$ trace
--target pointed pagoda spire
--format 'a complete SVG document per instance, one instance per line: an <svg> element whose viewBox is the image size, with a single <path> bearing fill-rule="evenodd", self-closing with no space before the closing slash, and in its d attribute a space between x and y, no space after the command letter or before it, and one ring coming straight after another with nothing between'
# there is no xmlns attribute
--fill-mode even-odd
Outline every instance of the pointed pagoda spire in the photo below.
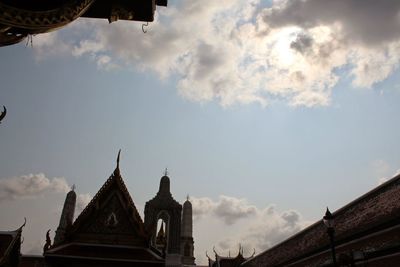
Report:
<svg viewBox="0 0 400 267"><path fill-rule="evenodd" d="M187 198L183 205L182 215L181 228L181 245L183 256L182 262L186 265L191 266L195 265L194 249L193 230L192 207L189 196L187 194Z"/></svg>
<svg viewBox="0 0 400 267"><path fill-rule="evenodd" d="M60 219L60 220L54 239L54 244L59 244L64 241L65 236L67 229L71 226L73 222L75 209L77 195L76 197L76 194L74 190L76 188L73 186L70 191L67 195L65 200L64 205Z"/></svg>
<svg viewBox="0 0 400 267"><path fill-rule="evenodd" d="M118 153L117 160L117 164L116 168L113 173L114 176L120 176L120 171L119 166L120 158L121 148Z"/></svg>
<svg viewBox="0 0 400 267"><path fill-rule="evenodd" d="M193 237L193 228L192 209L192 205L189 199L189 195L187 195L187 199L184 203L183 206L182 215L182 219L181 236L191 238Z"/></svg>

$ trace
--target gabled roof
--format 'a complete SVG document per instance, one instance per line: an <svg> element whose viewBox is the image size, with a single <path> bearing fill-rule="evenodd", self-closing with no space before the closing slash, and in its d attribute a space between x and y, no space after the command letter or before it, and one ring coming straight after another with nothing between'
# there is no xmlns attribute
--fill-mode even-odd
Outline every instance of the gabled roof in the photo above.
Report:
<svg viewBox="0 0 400 267"><path fill-rule="evenodd" d="M17 259L10 259L10 257L14 257L17 255L11 255L16 252L18 254L17 257L19 257L19 254L21 242L20 240L22 232L22 228L25 226L25 222L21 227L16 230L12 231L0 231L0 266L2 266L11 260L19 260Z"/></svg>
<svg viewBox="0 0 400 267"><path fill-rule="evenodd" d="M80 220L83 220L89 211L91 209L95 206L97 201L104 195L107 194L107 193L113 184L116 183L125 197L128 201L128 205L133 208L134 216L137 220L143 223L143 222L138 212L132 199L122 178L120 174L115 172L107 179L107 180L96 194L89 203L84 209L74 222L73 225L79 224Z"/></svg>
<svg viewBox="0 0 400 267"><path fill-rule="evenodd" d="M66 238L66 242L65 243L74 241L76 236L86 230L84 228L91 224L97 223L96 218L99 214L101 212L110 214L111 224L121 219L117 218L111 205L117 206L125 221L125 229L128 223L131 230L127 235L131 234L143 241L142 243L147 243L148 237L144 229L143 222L120 174L119 167L117 167L111 176L107 180L89 203L73 223L70 229L67 229ZM102 221L104 224L104 217Z"/></svg>
<svg viewBox="0 0 400 267"><path fill-rule="evenodd" d="M0 234L0 266L5 263L16 241L17 237L17 231L1 231Z"/></svg>

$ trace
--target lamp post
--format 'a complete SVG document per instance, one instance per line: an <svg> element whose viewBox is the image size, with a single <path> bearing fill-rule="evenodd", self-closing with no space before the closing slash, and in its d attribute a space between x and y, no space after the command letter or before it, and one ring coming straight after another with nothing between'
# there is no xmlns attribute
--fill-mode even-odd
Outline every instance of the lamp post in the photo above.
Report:
<svg viewBox="0 0 400 267"><path fill-rule="evenodd" d="M334 240L335 229L334 228L334 217L329 210L327 206L327 208L324 218L323 216L323 221L325 225L327 228L327 234L329 235L331 248L333 264L334 267L337 267L336 256Z"/></svg>

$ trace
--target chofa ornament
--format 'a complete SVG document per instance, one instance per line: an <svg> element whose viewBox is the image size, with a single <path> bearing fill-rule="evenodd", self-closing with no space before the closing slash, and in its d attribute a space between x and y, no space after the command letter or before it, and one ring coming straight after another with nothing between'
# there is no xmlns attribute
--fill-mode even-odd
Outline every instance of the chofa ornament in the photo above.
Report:
<svg viewBox="0 0 400 267"><path fill-rule="evenodd" d="M3 110L0 114L0 125L2 121L6 115L7 111L6 107L4 106L3 105Z"/></svg>

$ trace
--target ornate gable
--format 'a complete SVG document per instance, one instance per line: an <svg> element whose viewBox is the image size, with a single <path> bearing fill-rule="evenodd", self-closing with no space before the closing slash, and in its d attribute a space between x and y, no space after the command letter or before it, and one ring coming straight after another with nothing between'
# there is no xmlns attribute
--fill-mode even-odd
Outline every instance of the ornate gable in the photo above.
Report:
<svg viewBox="0 0 400 267"><path fill-rule="evenodd" d="M78 217L66 234L66 242L76 242L105 244L128 245L137 245L142 246L148 244L148 237L144 229L144 225L142 220L123 181L119 171L118 165L114 172Z"/></svg>

